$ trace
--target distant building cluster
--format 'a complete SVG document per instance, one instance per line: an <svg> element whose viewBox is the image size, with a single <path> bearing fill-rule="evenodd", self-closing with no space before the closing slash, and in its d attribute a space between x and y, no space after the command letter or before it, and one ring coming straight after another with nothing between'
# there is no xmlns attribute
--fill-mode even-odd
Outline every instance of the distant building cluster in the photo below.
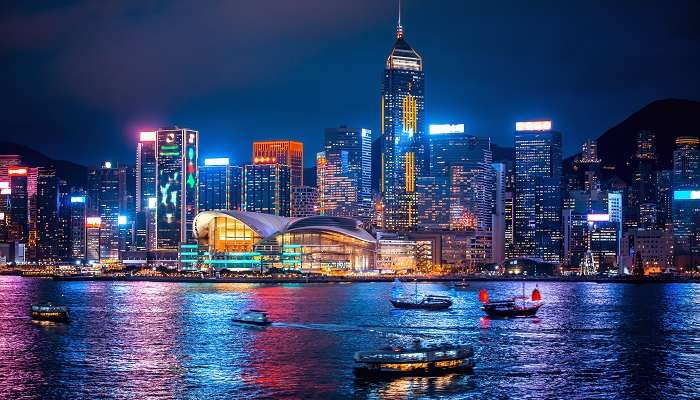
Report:
<svg viewBox="0 0 700 400"><path fill-rule="evenodd" d="M387 58L381 88L381 131L375 141L369 129L343 126L325 129L323 146L315 155L316 182L304 182L304 144L289 139L254 142L249 161L237 165L228 158L200 158L198 131L174 126L140 133L134 165L114 165L109 162L89 169L84 186L69 185L53 166L28 166L19 155L0 155L0 263L70 264L83 266L160 267L192 271L249 271L289 270L324 273L415 272L425 273L460 272L522 274L556 273L568 275L629 274L641 275L694 272L700 264L700 144L697 137L678 136L672 160L660 160L653 130L639 131L634 156L629 162L635 173L630 181L622 180L599 159L596 140L585 141L581 154L567 168L562 158L562 136L549 120L515 122L513 155L495 160L490 138L465 133L464 123L426 125L423 59L406 41L400 24L395 43Z"/></svg>

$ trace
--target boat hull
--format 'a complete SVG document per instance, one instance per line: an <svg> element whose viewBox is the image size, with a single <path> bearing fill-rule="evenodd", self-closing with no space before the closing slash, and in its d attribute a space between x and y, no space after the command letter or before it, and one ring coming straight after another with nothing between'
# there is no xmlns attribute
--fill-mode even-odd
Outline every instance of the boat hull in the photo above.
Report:
<svg viewBox="0 0 700 400"><path fill-rule="evenodd" d="M32 312L31 316L33 320L41 321L58 322L69 322L69 318L68 313L50 312L47 313L43 312Z"/></svg>
<svg viewBox="0 0 700 400"><path fill-rule="evenodd" d="M464 359L462 364L458 366L448 367L437 367L433 361L426 367L404 370L390 369L367 365L354 368L353 373L358 377L371 379L372 378L378 379L411 376L437 376L455 373L460 373L471 372L474 367L474 360L470 358Z"/></svg>
<svg viewBox="0 0 700 400"><path fill-rule="evenodd" d="M233 319L234 322L238 324L246 325L259 326L267 326L271 325L271 321L250 321L238 319Z"/></svg>
<svg viewBox="0 0 700 400"><path fill-rule="evenodd" d="M443 303L429 303L431 304L405 302L397 300L391 300L391 304L396 308L405 309L414 309L437 310L442 310L447 309L452 306L452 301L447 301Z"/></svg>
<svg viewBox="0 0 700 400"><path fill-rule="evenodd" d="M482 307L482 309L489 317L504 318L521 318L534 317L541 306L541 304L538 304L531 307L525 307L509 308L509 309L498 307L491 307L487 304Z"/></svg>

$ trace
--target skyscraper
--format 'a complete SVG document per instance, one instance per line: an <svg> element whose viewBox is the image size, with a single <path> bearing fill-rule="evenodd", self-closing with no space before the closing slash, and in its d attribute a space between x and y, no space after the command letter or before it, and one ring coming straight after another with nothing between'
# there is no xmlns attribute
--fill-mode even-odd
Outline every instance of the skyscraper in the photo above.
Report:
<svg viewBox="0 0 700 400"><path fill-rule="evenodd" d="M323 155L316 155L324 159L317 167L317 176L322 175L317 179L324 201L320 212L325 215L356 217L368 221L371 217L372 206L371 189L371 131L367 129L356 129L343 126L339 128L326 128L325 133L325 142Z"/></svg>
<svg viewBox="0 0 700 400"><path fill-rule="evenodd" d="M515 238L516 254L521 257L536 257L548 262L559 263L561 258L562 234L561 214L562 206L561 184L562 168L561 133L552 130L551 121L529 121L516 123L515 146Z"/></svg>
<svg viewBox="0 0 700 400"><path fill-rule="evenodd" d="M40 167L38 172L37 181L36 204L36 230L37 234L36 247L36 259L41 262L58 261L60 249L59 242L59 191L58 180L54 167Z"/></svg>
<svg viewBox="0 0 700 400"><path fill-rule="evenodd" d="M10 180L10 209L8 221L8 235L11 240L23 243L27 243L29 232L29 207L28 168L19 166L8 167L8 176Z"/></svg>
<svg viewBox="0 0 700 400"><path fill-rule="evenodd" d="M198 193L197 176L199 132L190 129L174 127L159 129L156 134L156 185L157 189L156 212L156 247L160 250L171 250L178 249L180 243L192 240L192 222L197 213L197 199Z"/></svg>
<svg viewBox="0 0 700 400"><path fill-rule="evenodd" d="M145 131L140 133L140 139L137 145L136 166L136 187L135 191L136 199L136 211L139 212L148 208L148 199L156 197L156 131Z"/></svg>
<svg viewBox="0 0 700 400"><path fill-rule="evenodd" d="M21 155L0 155L0 182L9 182L9 176L8 172L10 167L18 166L21 165Z"/></svg>
<svg viewBox="0 0 700 400"><path fill-rule="evenodd" d="M479 137L464 133L463 123L454 125L430 125L429 143L430 153L430 176L448 176L450 172L450 166L459 163L485 163L490 164L492 160L490 141L489 137Z"/></svg>
<svg viewBox="0 0 700 400"><path fill-rule="evenodd" d="M492 252L493 261L501 266L505 259L505 232L506 228L505 223L505 209L506 165L502 163L493 163L492 166L494 171L493 190L492 230Z"/></svg>
<svg viewBox="0 0 700 400"><path fill-rule="evenodd" d="M673 155L673 201L672 208L674 243L674 250L676 257L676 267L695 266L700 260L700 140L695 137L679 137L676 141L676 149Z"/></svg>
<svg viewBox="0 0 700 400"><path fill-rule="evenodd" d="M86 226L87 210L86 195L79 193L71 196L70 199L70 245L69 258L76 261L81 261L85 260L87 255L86 242Z"/></svg>
<svg viewBox="0 0 700 400"><path fill-rule="evenodd" d="M420 55L406 42L399 14L399 21L397 27L397 38L386 62L382 87L381 107L382 123L382 151L381 190L383 198L384 212L383 222L386 229L393 230L410 229L416 225L417 219L415 184L417 176L427 176L429 171L429 148L424 127L424 82L423 61Z"/></svg>
<svg viewBox="0 0 700 400"><path fill-rule="evenodd" d="M118 223L120 208L119 204L120 196L120 177L121 169L112 166L111 162L105 162L99 171L99 193L98 214L101 220L100 239L100 260L103 262L113 262L119 259L119 230Z"/></svg>
<svg viewBox="0 0 700 400"><path fill-rule="evenodd" d="M649 209L651 203L655 203L657 198L656 185L656 164L657 160L656 145L656 137L653 131L643 130L638 132L637 141L637 150L635 155L637 166L627 201L627 209L625 215L625 227L628 229L633 229L639 226L640 212L640 205L647 204L644 208Z"/></svg>
<svg viewBox="0 0 700 400"><path fill-rule="evenodd" d="M276 163L288 165L290 169L291 186L295 187L303 185L303 172L304 168L303 159L303 143L295 141L285 141L280 140L276 141L253 142L253 163Z"/></svg>
<svg viewBox="0 0 700 400"><path fill-rule="evenodd" d="M200 165L199 172L199 211L220 209L229 210L241 210L241 205L242 169L238 166L230 165L228 158L208 158L204 160L204 165Z"/></svg>
<svg viewBox="0 0 700 400"><path fill-rule="evenodd" d="M247 211L271 214L282 216L290 216L290 170L289 166L285 164L273 163L261 164L259 160L257 164L246 165L244 169L244 179L243 183L244 191L243 210Z"/></svg>

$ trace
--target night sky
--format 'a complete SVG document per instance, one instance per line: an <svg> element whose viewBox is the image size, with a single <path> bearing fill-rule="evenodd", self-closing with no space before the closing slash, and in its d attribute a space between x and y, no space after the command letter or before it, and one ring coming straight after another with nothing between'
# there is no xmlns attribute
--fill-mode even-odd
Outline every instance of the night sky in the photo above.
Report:
<svg viewBox="0 0 700 400"><path fill-rule="evenodd" d="M252 140L283 138L299 139L305 142L306 162L310 164L321 146L324 128L341 125L371 128L377 136L380 124L380 84L386 57L395 39L397 4L394 0L158 1L75 1L25 1L0 4L1 139L26 144L53 157L89 164L106 160L133 163L137 131L175 124L201 131L200 157L231 156L236 163L249 162ZM700 1L525 1L405 0L402 20L407 40L425 59L427 123L464 122L470 133L491 136L496 143L511 146L514 120L530 118L552 118L564 135L566 154L574 152L585 138L597 136L652 100L671 97L700 100Z"/></svg>

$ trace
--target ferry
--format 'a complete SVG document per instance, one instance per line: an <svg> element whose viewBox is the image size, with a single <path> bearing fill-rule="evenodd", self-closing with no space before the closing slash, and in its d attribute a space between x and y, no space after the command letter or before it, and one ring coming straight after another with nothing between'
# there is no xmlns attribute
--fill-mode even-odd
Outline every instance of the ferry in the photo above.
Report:
<svg viewBox="0 0 700 400"><path fill-rule="evenodd" d="M64 322L69 322L69 315L68 310L66 306L56 306L49 303L44 304L36 305L32 305L31 309L31 313L32 319L41 321Z"/></svg>
<svg viewBox="0 0 700 400"><path fill-rule="evenodd" d="M266 311L254 310L247 310L237 317L232 320L239 324L258 326L267 326L272 323L268 317Z"/></svg>
<svg viewBox="0 0 700 400"><path fill-rule="evenodd" d="M354 360L359 366L354 368L355 375L361 377L376 378L398 376L427 376L470 371L474 368L473 351L472 346L447 344L423 346L419 340L415 340L412 348L390 347L374 351L361 351L355 353Z"/></svg>
<svg viewBox="0 0 700 400"><path fill-rule="evenodd" d="M520 296L516 296L509 300L493 301L489 301L488 294L485 289L481 289L479 295L480 301L484 304L481 308L489 317L502 318L521 318L534 317L539 309L543 304L540 293L537 287L532 292L531 299L524 295ZM524 292L524 282L523 284L523 294Z"/></svg>

